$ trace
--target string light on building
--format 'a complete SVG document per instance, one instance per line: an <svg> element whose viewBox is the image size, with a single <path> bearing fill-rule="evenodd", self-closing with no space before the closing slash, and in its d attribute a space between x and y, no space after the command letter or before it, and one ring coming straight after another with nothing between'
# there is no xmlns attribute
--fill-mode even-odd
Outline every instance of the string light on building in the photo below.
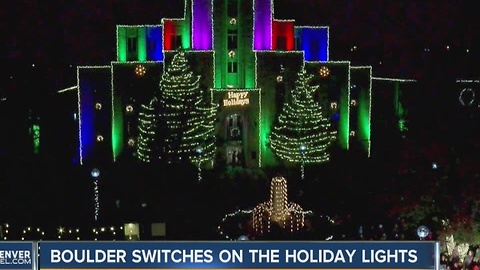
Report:
<svg viewBox="0 0 480 270"><path fill-rule="evenodd" d="M132 113L133 111L134 110L132 105L127 105L125 109L127 113Z"/></svg>
<svg viewBox="0 0 480 270"><path fill-rule="evenodd" d="M80 240L80 229L76 228L76 229L67 228L60 226L57 230L57 239L62 240Z"/></svg>
<svg viewBox="0 0 480 270"><path fill-rule="evenodd" d="M3 240L39 241L56 240L99 240L97 239L106 240L124 240L130 237L126 234L122 234L124 226L97 227L87 230L90 234L86 233L79 228L70 228L62 226L58 226L52 231L46 231L39 227L22 227L15 229L5 223L5 224L0 225L0 234ZM12 234L19 238L8 237Z"/></svg>
<svg viewBox="0 0 480 270"><path fill-rule="evenodd" d="M31 227L27 227L22 230L21 239L22 241L27 240L43 240L45 237L45 233L41 228L37 228L35 229Z"/></svg>
<svg viewBox="0 0 480 270"><path fill-rule="evenodd" d="M197 146L195 150L197 157L197 163L198 179L199 183L202 179L202 170L201 165L202 159L203 147L201 146Z"/></svg>
<svg viewBox="0 0 480 270"><path fill-rule="evenodd" d="M101 135L97 135L96 139L98 143L99 142L103 142L104 141L104 137Z"/></svg>
<svg viewBox="0 0 480 270"><path fill-rule="evenodd" d="M93 179L94 185L93 191L94 191L93 197L94 205L94 220L97 221L99 217L100 207L100 202L99 184L100 170L96 168L95 168L91 170L91 175Z"/></svg>
<svg viewBox="0 0 480 270"><path fill-rule="evenodd" d="M230 58L234 58L236 54L234 50L230 50L232 51L229 51L228 55Z"/></svg>
<svg viewBox="0 0 480 270"><path fill-rule="evenodd" d="M145 75L146 73L146 69L144 65L137 65L135 68L135 74L139 77L141 77Z"/></svg>
<svg viewBox="0 0 480 270"><path fill-rule="evenodd" d="M102 108L102 104L98 102L95 104L95 109L97 110L101 110Z"/></svg>
<svg viewBox="0 0 480 270"><path fill-rule="evenodd" d="M305 153L307 149L307 146L303 144L301 144L299 149L301 156L301 179L304 180L305 178Z"/></svg>
<svg viewBox="0 0 480 270"><path fill-rule="evenodd" d="M236 25L237 21L235 18L231 18L229 22L231 26L232 25Z"/></svg>
<svg viewBox="0 0 480 270"><path fill-rule="evenodd" d="M7 240L8 239L8 235L10 230L9 225L10 224L6 223L4 224L2 225L4 226L0 226L1 231L0 232L1 237L2 235L3 240Z"/></svg>
<svg viewBox="0 0 480 270"><path fill-rule="evenodd" d="M322 66L319 71L319 75L323 78L325 78L329 76L330 74L330 69L328 67L324 66Z"/></svg>

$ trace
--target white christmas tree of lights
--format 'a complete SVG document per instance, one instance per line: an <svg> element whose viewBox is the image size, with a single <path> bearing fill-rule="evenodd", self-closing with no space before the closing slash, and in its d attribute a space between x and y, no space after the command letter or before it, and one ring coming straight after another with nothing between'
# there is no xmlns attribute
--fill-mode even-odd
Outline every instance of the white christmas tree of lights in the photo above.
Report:
<svg viewBox="0 0 480 270"><path fill-rule="evenodd" d="M270 146L274 152L280 159L301 164L308 163L320 163L328 161L330 157L328 149L332 142L335 136L335 132L331 130L329 119L323 115L322 106L314 100L314 94L318 87L308 84L314 75L307 74L304 66L302 66L291 94L291 100L285 104L274 126L269 138Z"/></svg>
<svg viewBox="0 0 480 270"><path fill-rule="evenodd" d="M187 161L197 163L213 159L215 151L215 133L214 128L215 116L218 109L218 105L212 103L206 97L205 93L200 87L200 81L201 77L194 74L191 70L184 50L179 50L174 56L172 61L163 74L160 84L160 103L162 122L165 126L164 143L161 158L168 162L182 162ZM198 146L202 148L201 154L197 152Z"/></svg>

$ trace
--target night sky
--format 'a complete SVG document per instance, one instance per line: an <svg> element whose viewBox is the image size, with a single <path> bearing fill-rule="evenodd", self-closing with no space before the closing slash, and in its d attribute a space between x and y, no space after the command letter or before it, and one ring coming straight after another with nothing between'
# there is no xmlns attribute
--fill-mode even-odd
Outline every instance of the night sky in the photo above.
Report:
<svg viewBox="0 0 480 270"><path fill-rule="evenodd" d="M415 78L424 76L427 69L431 71L439 66L437 62L431 62L431 59L443 59L450 54L456 61L451 69L470 70L474 64L473 55L477 55L480 48L478 27L480 23L473 1L434 0L412 1L366 0L275 0L275 17L282 19L296 19L298 25L330 25L330 60L351 60L354 65L374 65L374 75ZM104 65L115 59L115 28L117 24L159 24L162 17L181 17L183 13L183 0L67 0L50 0L46 1L32 0L17 0L15 1L1 1L0 8L1 59L9 68L6 72L1 74L0 95L5 95L25 85L35 80L46 92L67 87L75 84L75 65ZM357 46L357 51L351 52L352 46ZM30 76L24 75L25 71L30 72Z"/></svg>

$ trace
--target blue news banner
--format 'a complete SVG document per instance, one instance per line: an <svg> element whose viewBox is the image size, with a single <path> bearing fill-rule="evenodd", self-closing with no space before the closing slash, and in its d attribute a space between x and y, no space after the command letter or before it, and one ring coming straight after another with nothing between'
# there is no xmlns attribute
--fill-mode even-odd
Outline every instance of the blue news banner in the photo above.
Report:
<svg viewBox="0 0 480 270"><path fill-rule="evenodd" d="M36 243L32 242L0 242L0 269L13 269L32 270L37 269L37 247Z"/></svg>
<svg viewBox="0 0 480 270"><path fill-rule="evenodd" d="M231 241L227 242L40 242L40 269L58 270L63 269L190 269L195 268L210 269L343 269L439 269L438 258L438 244L434 242L423 241L415 242L281 242Z"/></svg>

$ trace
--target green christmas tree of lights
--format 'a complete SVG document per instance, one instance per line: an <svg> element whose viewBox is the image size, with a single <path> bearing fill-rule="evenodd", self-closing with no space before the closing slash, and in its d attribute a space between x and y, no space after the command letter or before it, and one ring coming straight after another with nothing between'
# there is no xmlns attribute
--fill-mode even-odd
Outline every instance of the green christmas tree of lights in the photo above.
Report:
<svg viewBox="0 0 480 270"><path fill-rule="evenodd" d="M142 104L138 119L138 137L136 145L136 156L139 161L144 162L150 162L156 160L156 152L155 150L157 142L157 126L158 114L156 109L157 99L153 98L146 104Z"/></svg>
<svg viewBox="0 0 480 270"><path fill-rule="evenodd" d="M331 144L335 134L331 130L329 120L323 114L320 104L314 100L314 94L317 90L319 86L308 85L313 76L308 74L303 66L299 72L294 88L291 93L291 98L284 106L276 122L270 135L270 145L274 152L280 159L291 162L300 163L320 163L328 161L330 157L328 148Z"/></svg>
<svg viewBox="0 0 480 270"><path fill-rule="evenodd" d="M165 70L160 83L160 90L161 94L160 103L163 119L162 123L165 124L164 144L161 159L171 163L176 163L188 161L193 162L201 162L213 159L215 152L215 136L214 129L215 117L218 106L213 104L207 99L205 94L200 87L200 76L195 75L191 70L184 51L179 50L174 56L170 66Z"/></svg>

